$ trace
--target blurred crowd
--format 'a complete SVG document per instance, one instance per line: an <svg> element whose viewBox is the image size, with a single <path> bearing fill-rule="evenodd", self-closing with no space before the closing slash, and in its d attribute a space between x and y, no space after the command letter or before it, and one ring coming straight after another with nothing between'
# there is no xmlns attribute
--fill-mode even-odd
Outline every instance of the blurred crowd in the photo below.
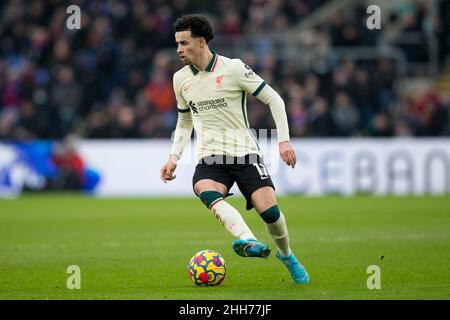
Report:
<svg viewBox="0 0 450 320"><path fill-rule="evenodd" d="M0 3L0 139L61 139L69 135L87 138L169 138L175 126L177 117L176 104L172 87L172 74L183 66L163 49L176 50L172 26L177 17L190 12L204 13L212 20L217 36L238 36L254 32L287 31L327 1L323 0L262 0L240 1L222 0L216 1L158 0L150 1L92 0L81 1L37 0L33 1L10 0ZM362 136L437 136L450 134L450 95L429 91L413 96L400 95L395 86L397 76L395 62L383 57L369 61L357 61L346 58L327 62L325 68L299 69L294 60L282 59L271 53L246 52L240 57L281 94L285 101L293 136L303 137ZM376 45L379 33L361 27L366 13L359 10L352 20L336 13L327 25L317 29L316 41L326 43L330 46ZM247 108L252 128L274 128L268 109L252 97ZM424 7L418 2L390 18L406 20L404 28L414 27L421 29ZM67 30L66 25L66 8L72 4L79 5L82 13L81 30ZM442 53L447 51L448 40L440 38ZM408 58L425 59L417 55Z"/></svg>

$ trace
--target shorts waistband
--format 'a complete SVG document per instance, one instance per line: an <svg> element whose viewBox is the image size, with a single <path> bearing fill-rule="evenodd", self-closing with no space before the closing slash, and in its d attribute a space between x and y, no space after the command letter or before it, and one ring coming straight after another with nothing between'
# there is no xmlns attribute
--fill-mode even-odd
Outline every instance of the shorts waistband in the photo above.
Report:
<svg viewBox="0 0 450 320"><path fill-rule="evenodd" d="M214 164L248 164L257 163L261 162L261 157L257 154L249 154L240 157L236 157L224 155L213 155L205 157L199 160L198 164L205 164L209 165Z"/></svg>

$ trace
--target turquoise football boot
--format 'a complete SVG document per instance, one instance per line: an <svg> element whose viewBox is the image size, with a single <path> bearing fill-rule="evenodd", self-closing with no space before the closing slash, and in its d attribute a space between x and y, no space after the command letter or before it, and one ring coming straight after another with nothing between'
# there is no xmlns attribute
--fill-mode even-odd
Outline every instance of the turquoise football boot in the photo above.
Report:
<svg viewBox="0 0 450 320"><path fill-rule="evenodd" d="M233 250L239 255L243 257L256 257L267 258L270 254L270 248L265 244L255 239L249 239L245 240L235 240L232 244Z"/></svg>
<svg viewBox="0 0 450 320"><path fill-rule="evenodd" d="M294 282L298 284L305 284L309 283L309 276L306 270L292 253L287 257L282 256L278 250L276 256L288 269Z"/></svg>

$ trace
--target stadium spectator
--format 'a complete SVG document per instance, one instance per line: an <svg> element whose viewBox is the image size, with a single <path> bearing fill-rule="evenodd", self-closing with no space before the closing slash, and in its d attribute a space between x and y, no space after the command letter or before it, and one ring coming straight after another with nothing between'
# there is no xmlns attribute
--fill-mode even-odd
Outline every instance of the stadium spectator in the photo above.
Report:
<svg viewBox="0 0 450 320"><path fill-rule="evenodd" d="M410 125L409 125L407 120L401 119L396 121L394 131L395 129L395 136L400 137L409 137L413 136L413 132Z"/></svg>
<svg viewBox="0 0 450 320"><path fill-rule="evenodd" d="M356 109L347 93L343 91L336 92L334 99L334 104L332 108L331 114L334 124L336 128L336 136L349 136L356 135L359 122L359 114L357 109Z"/></svg>
<svg viewBox="0 0 450 320"><path fill-rule="evenodd" d="M58 110L59 123L64 136L72 132L75 127L75 122L79 120L80 110L83 93L83 87L74 77L74 71L69 67L63 67L57 71L57 75L55 81L51 86L50 93L51 93L50 100L54 109Z"/></svg>
<svg viewBox="0 0 450 320"><path fill-rule="evenodd" d="M84 135L88 138L97 139L104 139L110 137L109 128L109 120L106 113L100 110L95 110L88 115L87 121Z"/></svg>
<svg viewBox="0 0 450 320"><path fill-rule="evenodd" d="M324 98L319 96L314 99L308 111L308 115L309 129L308 136L326 137L330 137L334 135L336 131L334 123L330 113L327 100Z"/></svg>
<svg viewBox="0 0 450 320"><path fill-rule="evenodd" d="M18 140L29 140L47 138L50 136L49 131L52 125L50 121L45 112L38 110L36 106L29 100L25 100L21 102L19 112L19 117L15 127L14 138Z"/></svg>
<svg viewBox="0 0 450 320"><path fill-rule="evenodd" d="M425 22L429 14L426 1L420 0L416 0L414 1L405 1L399 2L394 5L393 19L400 21L400 25L401 31L394 42L402 49L408 60L413 61L426 61L428 53L425 46L422 45L428 41L426 34L426 26Z"/></svg>
<svg viewBox="0 0 450 320"><path fill-rule="evenodd" d="M172 79L169 78L168 73L170 70L170 61L167 56L161 54L157 54L154 61L153 65L153 69L151 74L149 83L146 86L146 90L149 104L155 111L163 113L173 111L173 107L176 103L175 98L173 91Z"/></svg>
<svg viewBox="0 0 450 320"><path fill-rule="evenodd" d="M388 116L386 114L382 113L378 113L372 118L371 129L371 136L376 137L388 137L392 136L392 130L390 120Z"/></svg>
<svg viewBox="0 0 450 320"><path fill-rule="evenodd" d="M14 139L13 132L14 124L16 123L17 119L17 112L11 109L7 109L5 108L0 114L0 139L5 140L10 140Z"/></svg>
<svg viewBox="0 0 450 320"><path fill-rule="evenodd" d="M127 105L124 105L119 107L117 111L117 115L112 123L111 128L110 136L114 138L138 138L139 134L137 126L137 122L135 113L132 107Z"/></svg>
<svg viewBox="0 0 450 320"><path fill-rule="evenodd" d="M420 136L435 136L440 134L443 130L446 124L446 109L443 105L438 95L434 91L430 91L425 93L413 102L411 106L411 115L415 122L416 126L416 134Z"/></svg>
<svg viewBox="0 0 450 320"><path fill-rule="evenodd" d="M368 71L361 69L357 69L352 76L352 85L349 91L352 98L356 105L360 111L361 115L361 125L363 130L367 130L370 126L370 122L379 108L377 101L378 99L374 93L373 86L374 85L371 81Z"/></svg>

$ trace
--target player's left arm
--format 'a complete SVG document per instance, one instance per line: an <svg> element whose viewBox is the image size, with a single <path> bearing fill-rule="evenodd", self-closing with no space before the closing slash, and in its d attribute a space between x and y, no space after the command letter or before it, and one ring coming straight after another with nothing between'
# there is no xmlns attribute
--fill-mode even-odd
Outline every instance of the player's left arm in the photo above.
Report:
<svg viewBox="0 0 450 320"><path fill-rule="evenodd" d="M285 103L279 94L249 67L240 60L238 60L235 74L240 87L248 93L250 93L263 103L269 107L277 129L280 156L285 163L295 169L296 160L297 161L295 152L290 142L289 127L285 107Z"/></svg>

